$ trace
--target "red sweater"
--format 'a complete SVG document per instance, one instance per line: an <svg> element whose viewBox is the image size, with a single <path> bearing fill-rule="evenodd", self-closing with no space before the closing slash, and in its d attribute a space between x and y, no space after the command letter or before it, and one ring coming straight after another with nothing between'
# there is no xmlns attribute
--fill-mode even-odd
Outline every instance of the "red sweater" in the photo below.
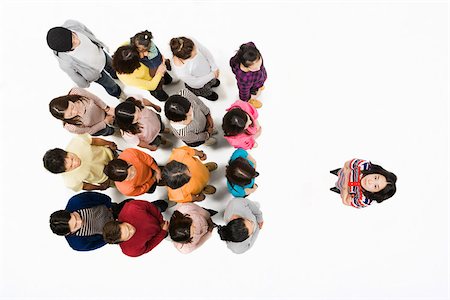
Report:
<svg viewBox="0 0 450 300"><path fill-rule="evenodd" d="M132 257L136 257L151 251L156 246L165 238L167 231L161 229L161 223L163 222L163 218L157 207L147 201L139 200L132 200L125 204L118 217L118 220L122 222L126 222L134 226L136 230L134 235L127 241L122 242L119 244L124 254Z"/></svg>

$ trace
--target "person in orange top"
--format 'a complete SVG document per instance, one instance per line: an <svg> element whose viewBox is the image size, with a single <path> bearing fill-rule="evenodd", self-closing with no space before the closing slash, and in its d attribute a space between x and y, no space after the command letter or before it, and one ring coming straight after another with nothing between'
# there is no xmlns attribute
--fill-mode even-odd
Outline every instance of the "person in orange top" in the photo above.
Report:
<svg viewBox="0 0 450 300"><path fill-rule="evenodd" d="M153 193L161 178L161 170L153 158L149 155L137 149L132 148L128 148L119 155L117 159L111 160L105 168L104 172L110 179L114 181L117 188L121 193L127 196L137 196L146 193Z"/></svg>
<svg viewBox="0 0 450 300"><path fill-rule="evenodd" d="M205 194L215 194L216 188L207 184L209 180L211 172L217 169L217 163L211 162L204 164L201 162L207 159L206 154L202 151L201 151L185 146L179 148L173 149L172 153L169 159L169 163L163 168L162 174L162 178L167 187L169 200L180 203L200 201L205 200Z"/></svg>

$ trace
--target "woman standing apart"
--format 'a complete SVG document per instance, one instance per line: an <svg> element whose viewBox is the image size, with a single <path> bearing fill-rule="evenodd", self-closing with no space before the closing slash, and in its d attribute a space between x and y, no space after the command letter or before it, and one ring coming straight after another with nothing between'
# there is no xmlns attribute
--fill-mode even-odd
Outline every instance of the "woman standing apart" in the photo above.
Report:
<svg viewBox="0 0 450 300"><path fill-rule="evenodd" d="M111 126L114 121L114 109L112 109L104 102L100 98L84 89L75 87L69 91L68 95L61 96L54 99L49 103L49 109L51 114L56 118L63 121L63 127L71 133L80 134L88 133L93 136L106 136L114 134L114 128Z"/></svg>
<svg viewBox="0 0 450 300"><path fill-rule="evenodd" d="M184 82L186 87L197 96L201 96L209 100L214 101L218 99L218 94L211 89L220 85L219 76L219 70L211 53L202 45L198 41L184 37L179 37L177 38L172 38L170 42L171 50L173 54L173 69L177 76Z"/></svg>
<svg viewBox="0 0 450 300"><path fill-rule="evenodd" d="M263 58L253 42L250 42L245 44L241 45L235 56L230 59L230 65L234 74L235 74L239 91L240 100L247 101L256 108L262 107L262 103L257 99L264 88L264 83L267 78L267 73L263 63Z"/></svg>
<svg viewBox="0 0 450 300"><path fill-rule="evenodd" d="M396 191L396 182L397 178L395 174L388 171L378 165L373 164L369 161L360 159L353 159L344 163L344 167L330 171L330 173L338 176L338 180L336 183L335 187L331 188L330 190L340 194L343 204L357 208L362 208L372 204L373 200L380 203L394 195Z"/></svg>

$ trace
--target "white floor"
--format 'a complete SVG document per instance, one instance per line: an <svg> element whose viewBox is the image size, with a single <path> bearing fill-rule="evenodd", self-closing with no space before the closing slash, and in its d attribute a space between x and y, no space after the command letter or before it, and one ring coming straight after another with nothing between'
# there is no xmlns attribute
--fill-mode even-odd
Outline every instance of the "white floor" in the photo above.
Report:
<svg viewBox="0 0 450 300"><path fill-rule="evenodd" d="M7 299L290 299L448 299L449 201L448 10L447 1L390 1L248 2L123 2L2 1L0 5L1 44L0 119L1 156L0 245L0 299ZM48 225L49 213L63 208L74 193L64 187L61 178L46 171L42 165L42 155L52 147L65 147L71 137L48 112L48 103L53 98L67 93L74 84L59 68L45 42L46 31L70 18L83 22L113 50L136 32L147 29L154 33L156 45L169 57L168 43L171 37L186 35L194 37L211 50L221 70L220 101L208 104L219 127L225 110L237 97L237 86L227 62L241 43L253 40L262 52L269 77L263 96L264 107L259 110L263 132L258 147L250 152L258 161L258 191L249 198L261 203L265 224L254 247L242 256L231 253L216 234L199 249L188 255L181 255L167 239L149 253L135 259L124 256L117 245L109 245L86 254L72 251L63 238L52 234ZM343 206L338 196L328 191L336 179L328 171L355 157L369 159L398 174L398 192L391 200L360 210ZM230 198L223 179L224 167L233 150L222 138L217 148L200 147L221 166L212 179L219 192L200 205L222 210ZM119 103L95 83L90 90L112 105ZM159 163L169 158L169 149L152 153ZM160 188L155 195L144 195L137 199L154 200L165 195ZM116 190L107 190L116 202L124 199ZM123 149L126 145L115 135L114 139Z"/></svg>

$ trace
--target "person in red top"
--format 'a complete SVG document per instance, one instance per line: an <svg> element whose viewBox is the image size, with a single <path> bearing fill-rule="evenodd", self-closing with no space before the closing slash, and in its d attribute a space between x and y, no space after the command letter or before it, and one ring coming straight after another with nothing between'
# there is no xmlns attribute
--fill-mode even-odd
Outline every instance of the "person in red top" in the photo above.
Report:
<svg viewBox="0 0 450 300"><path fill-rule="evenodd" d="M169 222L164 220L161 212L165 211L168 205L166 201L162 200L151 202L140 200L131 200L124 205L118 217L118 221L111 221L105 224L103 228L103 237L105 241L110 244L119 244L124 254L131 257L137 257L150 251L155 247L166 237L168 232Z"/></svg>
<svg viewBox="0 0 450 300"><path fill-rule="evenodd" d="M117 159L114 159L108 163L104 170L104 172L110 179L114 181L117 188L121 193L127 196L138 196L147 193L153 193L161 178L161 171L154 159L149 155L137 149L132 148L128 148L119 155Z"/></svg>

